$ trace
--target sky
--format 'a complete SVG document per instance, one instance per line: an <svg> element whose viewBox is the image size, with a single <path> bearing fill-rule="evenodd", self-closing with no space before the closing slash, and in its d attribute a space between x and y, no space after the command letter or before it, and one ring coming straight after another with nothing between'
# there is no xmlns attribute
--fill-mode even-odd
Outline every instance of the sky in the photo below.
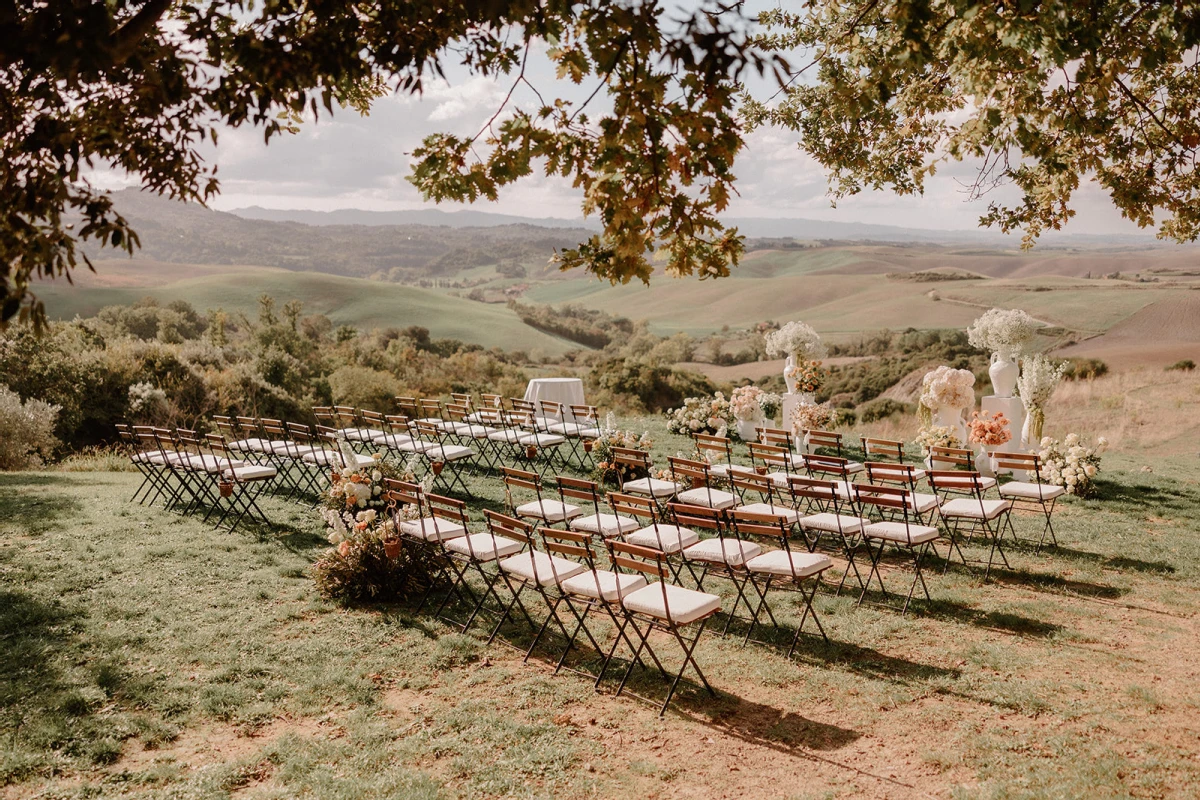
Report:
<svg viewBox="0 0 1200 800"><path fill-rule="evenodd" d="M208 157L218 165L222 194L211 205L224 211L253 205L279 209L333 210L338 209L395 210L428 207L405 177L410 172L410 154L426 135L440 131L472 136L498 110L512 79L492 80L449 69L450 82L430 85L422 96L396 95L378 99L368 117L346 109L264 145L260 130L247 128L226 131ZM916 228L955 230L976 228L987 201L966 202L962 184L975 174L971 164L945 164L927 186L924 196L900 196L887 192L872 192L841 200L833 209L822 167L797 147L795 135L784 129L764 128L751 133L735 167L737 192L728 217L800 218L895 225ZM478 201L473 209L531 217L581 218L579 195L565 179L551 179L535 174L504 190L498 202ZM1076 195L1077 217L1069 223L1066 233L1136 233L1140 230L1120 216L1099 187L1085 184ZM577 87L566 81L557 81L543 53L535 53L530 60L529 78L545 94L577 99L591 92L594 84ZM518 90L513 101L532 105L532 94ZM450 212L463 206L444 203L439 207ZM108 175L109 185L121 185L123 179ZM750 87L752 91L767 89L764 82Z"/></svg>

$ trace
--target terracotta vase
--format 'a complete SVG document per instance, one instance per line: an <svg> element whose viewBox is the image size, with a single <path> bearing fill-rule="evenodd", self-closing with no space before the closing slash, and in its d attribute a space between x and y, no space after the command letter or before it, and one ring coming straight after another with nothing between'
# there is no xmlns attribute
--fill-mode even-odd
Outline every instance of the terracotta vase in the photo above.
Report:
<svg viewBox="0 0 1200 800"><path fill-rule="evenodd" d="M439 477L445 466L444 462L438 461L434 461L431 466L433 473Z"/></svg>
<svg viewBox="0 0 1200 800"><path fill-rule="evenodd" d="M223 481L219 483L219 490L221 498L227 498L231 497L233 490L233 483L228 481Z"/></svg>
<svg viewBox="0 0 1200 800"><path fill-rule="evenodd" d="M393 560L399 556L401 549L401 542L399 538L382 539L386 557Z"/></svg>

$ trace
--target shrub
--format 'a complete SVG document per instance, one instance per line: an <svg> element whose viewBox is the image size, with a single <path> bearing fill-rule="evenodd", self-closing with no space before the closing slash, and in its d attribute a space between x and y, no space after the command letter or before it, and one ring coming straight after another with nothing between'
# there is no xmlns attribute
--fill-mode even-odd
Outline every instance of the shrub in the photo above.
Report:
<svg viewBox="0 0 1200 800"><path fill-rule="evenodd" d="M1196 365L1194 361L1190 359L1185 359L1174 363L1166 368L1166 371L1183 371L1190 372L1196 369Z"/></svg>
<svg viewBox="0 0 1200 800"><path fill-rule="evenodd" d="M343 405L389 412L394 406L394 397L401 393L399 383L392 374L365 367L345 365L332 372L328 377L334 403L338 405Z"/></svg>
<svg viewBox="0 0 1200 800"><path fill-rule="evenodd" d="M39 466L51 455L59 443L53 433L60 407L32 398L22 402L21 397L6 386L0 384L0 470L20 470Z"/></svg>
<svg viewBox="0 0 1200 800"><path fill-rule="evenodd" d="M865 404L858 410L859 420L863 423L870 423L882 420L897 414L909 415L915 412L915 407L910 404L894 400L890 398L878 398Z"/></svg>
<svg viewBox="0 0 1200 800"><path fill-rule="evenodd" d="M1091 358L1071 358L1067 360L1068 366L1063 376L1065 380L1090 380L1107 374L1108 370L1107 364L1099 359Z"/></svg>

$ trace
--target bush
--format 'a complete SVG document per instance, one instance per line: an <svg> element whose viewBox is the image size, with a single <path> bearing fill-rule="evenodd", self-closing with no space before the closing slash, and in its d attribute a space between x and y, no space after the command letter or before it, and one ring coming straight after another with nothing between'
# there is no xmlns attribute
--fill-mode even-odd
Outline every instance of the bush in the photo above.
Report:
<svg viewBox="0 0 1200 800"><path fill-rule="evenodd" d="M865 404L858 410L859 420L863 423L870 423L882 420L898 414L908 415L916 412L913 405L888 398L878 398Z"/></svg>
<svg viewBox="0 0 1200 800"><path fill-rule="evenodd" d="M1071 358L1067 360L1068 366L1063 376L1065 380L1090 380L1107 374L1108 370L1107 364L1099 359L1091 358Z"/></svg>
<svg viewBox="0 0 1200 800"><path fill-rule="evenodd" d="M1196 363L1190 359L1183 359L1167 367L1166 366L1166 371L1181 371L1190 372L1196 369Z"/></svg>
<svg viewBox="0 0 1200 800"><path fill-rule="evenodd" d="M40 400L31 398L23 403L20 396L4 385L0 385L0 470L21 470L39 466L51 455L59 443L53 433L60 408Z"/></svg>

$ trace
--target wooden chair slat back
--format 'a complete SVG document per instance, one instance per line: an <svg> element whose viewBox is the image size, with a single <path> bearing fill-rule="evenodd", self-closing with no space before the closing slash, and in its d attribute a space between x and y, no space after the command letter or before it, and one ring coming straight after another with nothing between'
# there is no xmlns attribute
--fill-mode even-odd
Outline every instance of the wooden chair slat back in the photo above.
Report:
<svg viewBox="0 0 1200 800"><path fill-rule="evenodd" d="M609 493L607 497L608 502L614 514L618 516L622 515L649 519L653 523L657 518L656 504L652 499L633 495L619 493L614 491Z"/></svg>
<svg viewBox="0 0 1200 800"><path fill-rule="evenodd" d="M701 528L707 530L720 532L724 527L724 517L723 512L703 506L678 503L669 503L668 508L677 525L686 528Z"/></svg>
<svg viewBox="0 0 1200 800"><path fill-rule="evenodd" d="M904 443L900 441L868 437L862 437L862 445L864 454L867 459L874 457L893 459L897 462L903 462Z"/></svg>
<svg viewBox="0 0 1200 800"><path fill-rule="evenodd" d="M670 579L670 570L662 553L656 550L613 539L606 542L613 564L618 567L654 576L663 580Z"/></svg>
<svg viewBox="0 0 1200 800"><path fill-rule="evenodd" d="M516 487L540 492L542 485L541 476L535 472L526 471L508 467L502 467L503 481L507 487Z"/></svg>
<svg viewBox="0 0 1200 800"><path fill-rule="evenodd" d="M514 517L498 513L489 509L485 509L484 514L489 532L493 535L511 539L528 544L533 544L533 525Z"/></svg>

